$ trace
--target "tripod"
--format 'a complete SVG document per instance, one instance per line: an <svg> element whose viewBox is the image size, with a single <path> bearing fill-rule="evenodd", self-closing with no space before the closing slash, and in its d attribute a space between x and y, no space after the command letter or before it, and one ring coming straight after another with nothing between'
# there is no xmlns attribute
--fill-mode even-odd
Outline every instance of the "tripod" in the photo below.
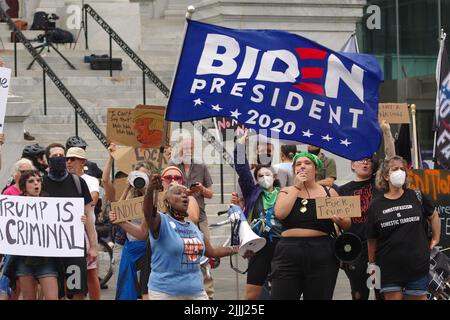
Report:
<svg viewBox="0 0 450 320"><path fill-rule="evenodd" d="M47 48L47 51L50 52L50 47L54 49L63 60L74 70L76 70L75 66L58 50L48 38L48 30L45 30L45 31L44 35L39 36L44 39L44 43L34 48L35 50L40 49L38 53L40 55L45 48ZM30 70L36 59L35 57L28 66L26 70Z"/></svg>

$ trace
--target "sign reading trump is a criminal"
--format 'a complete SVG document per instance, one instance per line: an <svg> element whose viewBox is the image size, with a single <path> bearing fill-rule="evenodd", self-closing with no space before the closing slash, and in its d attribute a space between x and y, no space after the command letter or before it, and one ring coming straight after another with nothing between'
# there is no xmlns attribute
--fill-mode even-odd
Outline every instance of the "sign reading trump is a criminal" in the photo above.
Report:
<svg viewBox="0 0 450 320"><path fill-rule="evenodd" d="M81 217L84 213L84 203L82 198L61 198L17 196L0 196L0 253L5 254L27 256L64 257L79 257L84 256L84 226L81 221Z"/></svg>

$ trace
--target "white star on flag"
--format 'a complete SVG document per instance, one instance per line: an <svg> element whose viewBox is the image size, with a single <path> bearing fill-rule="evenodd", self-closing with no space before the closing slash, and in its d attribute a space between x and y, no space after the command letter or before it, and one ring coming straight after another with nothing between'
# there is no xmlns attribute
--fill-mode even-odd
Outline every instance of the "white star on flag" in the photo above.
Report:
<svg viewBox="0 0 450 320"><path fill-rule="evenodd" d="M197 100L193 100L194 104L194 106L200 105L204 103L204 101L203 101L199 98L195 99Z"/></svg>
<svg viewBox="0 0 450 320"><path fill-rule="evenodd" d="M234 118L238 119L238 118L241 114L241 112L240 114L238 110L237 107L235 111L230 111L231 115L231 117L235 117Z"/></svg>
<svg viewBox="0 0 450 320"><path fill-rule="evenodd" d="M304 137L305 136L309 138L313 135L315 135L310 132L310 129L306 130L308 131L302 131Z"/></svg>
<svg viewBox="0 0 450 320"><path fill-rule="evenodd" d="M328 135L330 134L325 135L327 136L322 136L323 141L324 140L327 140L328 142L333 139L333 138Z"/></svg>
<svg viewBox="0 0 450 320"><path fill-rule="evenodd" d="M219 111L223 109L224 108L220 108L219 104L215 104L217 105L211 105L212 109L218 112L221 112Z"/></svg>
<svg viewBox="0 0 450 320"><path fill-rule="evenodd" d="M340 144L344 144L347 148L348 146L348 145L352 144L350 143L352 142L348 141L347 137L345 140L339 140L341 141Z"/></svg>

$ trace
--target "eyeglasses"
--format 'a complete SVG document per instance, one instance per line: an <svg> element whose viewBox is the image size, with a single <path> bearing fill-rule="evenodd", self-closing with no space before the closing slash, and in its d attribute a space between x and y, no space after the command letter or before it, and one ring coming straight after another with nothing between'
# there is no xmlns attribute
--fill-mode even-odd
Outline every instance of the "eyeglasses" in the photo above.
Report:
<svg viewBox="0 0 450 320"><path fill-rule="evenodd" d="M167 176L163 176L162 179L166 180L164 181L170 181L168 182L174 181L179 182L183 182L183 180L184 180L182 176L172 175L165 175Z"/></svg>
<svg viewBox="0 0 450 320"><path fill-rule="evenodd" d="M73 162L80 159L81 158L73 157L66 157L66 162L69 161Z"/></svg>
<svg viewBox="0 0 450 320"><path fill-rule="evenodd" d="M36 182L41 183L42 181L42 179L40 178L32 178L34 179L29 179L25 181L28 183L34 183Z"/></svg>
<svg viewBox="0 0 450 320"><path fill-rule="evenodd" d="M302 199L301 202L302 207L300 208L300 212L303 213L304 213L308 210L307 209L306 205L308 204L308 200L306 199Z"/></svg>

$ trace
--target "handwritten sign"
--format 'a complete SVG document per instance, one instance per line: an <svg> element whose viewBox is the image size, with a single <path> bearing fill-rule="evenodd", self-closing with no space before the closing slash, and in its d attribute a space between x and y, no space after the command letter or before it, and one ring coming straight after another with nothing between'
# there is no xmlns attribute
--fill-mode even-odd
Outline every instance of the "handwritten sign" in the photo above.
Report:
<svg viewBox="0 0 450 320"><path fill-rule="evenodd" d="M4 122L6 111L8 95L10 83L11 69L0 67L0 133L3 133L4 127Z"/></svg>
<svg viewBox="0 0 450 320"><path fill-rule="evenodd" d="M420 189L422 193L428 195L434 203L441 219L441 233L439 246L446 248L450 248L450 170L410 170L408 173L408 177L411 189ZM450 257L450 249L444 252Z"/></svg>
<svg viewBox="0 0 450 320"><path fill-rule="evenodd" d="M330 219L334 215L341 217L361 217L360 198L359 196L342 196L340 197L334 197L316 198L316 205L317 219Z"/></svg>
<svg viewBox="0 0 450 320"><path fill-rule="evenodd" d="M144 196L140 197L111 203L112 211L116 212L117 218L114 223L119 223L125 221L136 219L143 218L144 216L143 208Z"/></svg>
<svg viewBox="0 0 450 320"><path fill-rule="evenodd" d="M127 147L119 147L112 155L116 162L118 169L128 174L130 172L133 170L133 166L136 162L145 160L150 162L156 166L154 167L158 167L158 158L160 153L159 149L150 149ZM167 166L170 159L170 150L168 147L163 154L162 165L163 167Z"/></svg>
<svg viewBox="0 0 450 320"><path fill-rule="evenodd" d="M107 134L108 140L117 144L142 148L155 148L160 146L163 138L163 132L165 107L159 106L150 106L138 105L135 109L127 108L108 108L107 117ZM166 144L169 144L170 129L166 131Z"/></svg>
<svg viewBox="0 0 450 320"><path fill-rule="evenodd" d="M250 129L246 127L235 119L224 117L215 117L214 120L221 136L221 140L224 141L233 141L234 137L237 136L241 136Z"/></svg>
<svg viewBox="0 0 450 320"><path fill-rule="evenodd" d="M379 121L385 119L388 123L395 124L410 123L409 111L406 103L379 103Z"/></svg>
<svg viewBox="0 0 450 320"><path fill-rule="evenodd" d="M5 254L27 256L62 257L80 257L84 256L84 226L80 219L84 211L84 202L82 198L61 198L17 196L0 196L0 253Z"/></svg>

